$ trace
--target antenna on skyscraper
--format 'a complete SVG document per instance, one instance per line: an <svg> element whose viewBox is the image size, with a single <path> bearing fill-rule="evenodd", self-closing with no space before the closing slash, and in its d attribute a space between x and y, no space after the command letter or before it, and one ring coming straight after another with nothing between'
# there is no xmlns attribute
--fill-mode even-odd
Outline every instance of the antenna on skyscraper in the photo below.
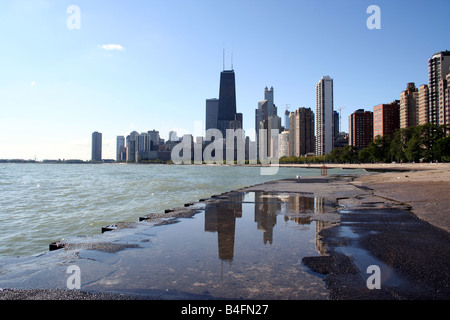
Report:
<svg viewBox="0 0 450 320"><path fill-rule="evenodd" d="M231 70L233 70L233 51L232 49L231 58Z"/></svg>
<svg viewBox="0 0 450 320"><path fill-rule="evenodd" d="M225 69L225 43L223 46L223 72Z"/></svg>

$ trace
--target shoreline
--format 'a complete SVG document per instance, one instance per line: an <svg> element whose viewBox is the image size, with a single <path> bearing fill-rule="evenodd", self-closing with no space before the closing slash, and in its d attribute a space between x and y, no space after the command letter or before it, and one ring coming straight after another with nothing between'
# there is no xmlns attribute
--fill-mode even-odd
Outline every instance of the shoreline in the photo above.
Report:
<svg viewBox="0 0 450 320"><path fill-rule="evenodd" d="M303 259L303 263L314 272L325 275L332 299L448 299L450 295L446 280L450 269L449 237L449 203L445 196L449 193L436 188L450 187L449 171L446 165L431 164L401 165L405 172L390 172L365 175L351 175L319 177L308 177L299 181L295 179L282 179L251 186L202 199L195 203L187 203L184 207L168 209L164 212L139 218L140 222L120 223L106 227L105 234L87 239L73 239L71 243L63 244L46 254L36 257L0 260L0 289L3 277L10 277L11 289L0 290L0 300L51 299L76 300L80 299L137 300L161 298L150 295L136 296L116 289L78 295L63 288L43 288L49 276L42 273L42 266L54 269L72 263L76 263L83 252L89 252L91 259L96 260L95 251L101 258L104 252L118 256L125 250L139 250L137 246L120 240L142 231L151 224L150 228L177 222L179 218L187 218L198 213L209 203L220 205L225 202L231 193L258 191L285 194L312 194L316 197L322 197L336 203L344 211L340 213L340 222L320 232L328 252L322 256ZM403 280L405 276L409 285L382 291L367 291L362 275L355 262L362 257L354 253L364 249L384 264L390 264L386 259L393 259L404 263L391 267L395 274L400 273ZM399 242L395 219L403 219L402 226L411 226L410 230L402 229L408 236ZM436 184L422 198L418 197L417 192L432 182ZM428 247L434 249L421 252L423 244L418 244L415 238L426 239ZM355 228L350 238L342 232L351 224ZM373 212L382 212L384 217L382 222ZM19 289L28 283L35 283L35 287ZM23 268L32 270L30 275L19 272ZM368 169L383 169L387 166L375 165ZM392 211L401 213L398 217L386 214ZM431 204L427 200L432 193L435 201ZM193 299L212 299L195 295ZM350 165L355 169L364 169L359 165ZM343 254L342 247L351 250ZM348 214L347 209L357 214ZM433 287L427 287L431 280ZM434 281L438 276L442 281ZM424 269L429 271L423 276ZM439 287L439 293L433 292ZM384 256L387 249L389 256ZM434 209L428 210L431 205Z"/></svg>

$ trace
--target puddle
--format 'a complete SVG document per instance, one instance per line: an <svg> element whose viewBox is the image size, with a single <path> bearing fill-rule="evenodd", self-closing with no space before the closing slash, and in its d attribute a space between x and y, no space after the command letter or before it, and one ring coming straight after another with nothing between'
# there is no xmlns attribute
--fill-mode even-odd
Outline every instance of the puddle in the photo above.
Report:
<svg viewBox="0 0 450 320"><path fill-rule="evenodd" d="M394 271L391 266L389 266L378 259L370 255L368 251L361 248L350 247L336 247L335 250L336 252L341 253L347 256L352 260L355 265L359 270L359 273L363 279L367 279L372 272L367 273L368 267L374 265L380 267L380 282L381 286L397 287L403 284L404 282Z"/></svg>
<svg viewBox="0 0 450 320"><path fill-rule="evenodd" d="M127 239L127 244L139 240L139 248L120 251L103 273L86 273L82 290L131 292L135 294L158 293L159 299L175 292L183 297L190 296L209 298L244 299L328 299L329 292L323 280L324 276L313 272L301 262L304 256L320 256L324 250L319 233L322 229L330 226L329 222L316 219L319 215L327 213L327 205L323 199L288 193L278 194L263 192L236 192L215 203L209 203L197 214L190 218L181 218L179 223L152 228L150 237L139 234ZM89 260L80 260L80 265L86 262L86 268L93 270L103 269L94 266L97 260L94 252L89 252ZM102 256L102 266L109 261Z"/></svg>
<svg viewBox="0 0 450 320"><path fill-rule="evenodd" d="M349 226L342 225L339 229L339 233L341 237L345 237L347 238L354 239L359 238L359 235L357 234L355 229Z"/></svg>

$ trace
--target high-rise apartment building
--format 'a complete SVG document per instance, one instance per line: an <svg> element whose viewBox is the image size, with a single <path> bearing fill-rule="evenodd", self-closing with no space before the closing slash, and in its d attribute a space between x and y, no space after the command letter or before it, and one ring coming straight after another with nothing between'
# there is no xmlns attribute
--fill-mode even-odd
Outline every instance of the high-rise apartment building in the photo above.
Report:
<svg viewBox="0 0 450 320"><path fill-rule="evenodd" d="M97 132L93 132L92 135L92 145L91 160L94 161L101 161L102 159L102 133Z"/></svg>
<svg viewBox="0 0 450 320"><path fill-rule="evenodd" d="M417 124L419 125L423 125L427 123L429 123L429 89L428 85L424 84L419 87L418 94L419 103L418 114L418 120Z"/></svg>
<svg viewBox="0 0 450 320"><path fill-rule="evenodd" d="M139 133L135 131L132 131L126 138L126 161L129 162L136 162L136 136L140 134Z"/></svg>
<svg viewBox="0 0 450 320"><path fill-rule="evenodd" d="M419 90L415 86L413 82L407 84L407 88L401 93L400 100L400 128L405 128L412 127L418 125L419 121Z"/></svg>
<svg viewBox="0 0 450 320"><path fill-rule="evenodd" d="M335 111L333 111L333 129L334 127L333 133L334 139L335 141L338 136L340 131L340 116L339 112Z"/></svg>
<svg viewBox="0 0 450 320"><path fill-rule="evenodd" d="M116 141L116 161L118 162L126 160L126 154L125 141L125 137L123 136L117 136Z"/></svg>
<svg viewBox="0 0 450 320"><path fill-rule="evenodd" d="M294 156L296 157L305 156L311 153L315 153L315 145L316 147L314 132L314 112L309 108L300 108L290 113L289 122L289 156Z"/></svg>
<svg viewBox="0 0 450 320"><path fill-rule="evenodd" d="M134 152L134 159L137 163L143 160L147 160L153 157L159 149L160 142L161 140L159 135L159 131L153 130L145 132L139 133L132 132L133 137L132 140L130 139L131 144L133 145L132 141L134 141L134 150L132 145L130 150Z"/></svg>
<svg viewBox="0 0 450 320"><path fill-rule="evenodd" d="M147 132L143 132L143 133L135 135L135 158L138 163L140 161L147 157L146 155L150 150L151 146L150 137L148 133Z"/></svg>
<svg viewBox="0 0 450 320"><path fill-rule="evenodd" d="M171 142L179 142L179 137L178 139L177 132L175 131L169 131L169 137L168 141Z"/></svg>
<svg viewBox="0 0 450 320"><path fill-rule="evenodd" d="M395 100L389 104L382 104L378 105L373 108L373 133L374 137L388 135L392 136L396 130L400 128L400 124L399 115L400 111L399 100Z"/></svg>
<svg viewBox="0 0 450 320"><path fill-rule="evenodd" d="M447 85L447 81L446 77L449 72L450 66L450 51L444 51L434 54L428 62L429 80L429 122L437 125L450 123L450 103L445 98L445 92Z"/></svg>
<svg viewBox="0 0 450 320"><path fill-rule="evenodd" d="M333 106L333 80L328 76L324 76L316 85L316 123L315 121L316 129L316 155L324 155L332 151L334 146L334 129Z"/></svg>
<svg viewBox="0 0 450 320"><path fill-rule="evenodd" d="M286 131L281 132L279 136L278 143L278 154L279 158L284 157L288 157L289 155L289 131L285 130Z"/></svg>
<svg viewBox="0 0 450 320"><path fill-rule="evenodd" d="M157 131L153 129L153 130L147 132L149 136L150 142L150 146L149 151L158 151L159 147L159 146L161 143L161 139L159 133L159 131Z"/></svg>
<svg viewBox="0 0 450 320"><path fill-rule="evenodd" d="M366 148L373 140L373 112L369 111L364 111L364 109L359 109L352 113L349 117L349 145L354 146L359 150Z"/></svg>
<svg viewBox="0 0 450 320"><path fill-rule="evenodd" d="M444 90L444 94L446 105L446 109L445 113L446 117L446 124L450 124L450 69L446 76L445 86L443 92Z"/></svg>

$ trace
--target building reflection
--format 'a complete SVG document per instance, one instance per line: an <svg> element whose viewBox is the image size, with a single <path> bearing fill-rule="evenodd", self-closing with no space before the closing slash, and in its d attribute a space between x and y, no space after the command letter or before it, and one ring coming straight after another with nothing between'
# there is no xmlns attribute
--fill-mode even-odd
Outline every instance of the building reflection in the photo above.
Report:
<svg viewBox="0 0 450 320"><path fill-rule="evenodd" d="M242 194L238 194L236 199L233 201L221 201L219 206L215 204L209 205L205 208L205 231L210 232L217 232L218 236L218 244L219 258L223 261L232 261L234 254L235 227L236 223L236 218L242 218Z"/></svg>
<svg viewBox="0 0 450 320"><path fill-rule="evenodd" d="M254 219L257 230L262 231L262 240L264 245L272 245L274 234L273 232L277 222L277 215L283 214L285 221L292 221L299 225L309 225L312 221L310 215L324 213L324 199L319 197L309 197L296 194L291 194L287 196L271 195L264 192L254 192ZM205 208L205 224L204 228L206 232L213 232L218 234L218 253L220 260L225 261L232 262L234 255L235 234L236 226L236 218L242 218L244 197L244 193L236 193L229 199L218 202L209 204ZM315 244L316 248L320 253L324 253L325 249L319 235L320 231L330 225L320 220L315 222ZM247 197L244 202L249 202Z"/></svg>
<svg viewBox="0 0 450 320"><path fill-rule="evenodd" d="M273 230L276 224L277 215L281 208L281 204L279 200L275 198L268 196L263 192L255 192L255 201L254 220L257 225L257 229L263 232L263 242L265 246L268 242L271 245L273 241Z"/></svg>
<svg viewBox="0 0 450 320"><path fill-rule="evenodd" d="M285 221L293 221L300 225L310 225L312 215L317 214L322 214L325 212L324 205L324 197L310 197L295 195L291 195L283 205L283 211L285 214ZM324 229L330 227L330 223L319 219L320 220L315 219L315 249L321 254L325 254L326 248L319 233Z"/></svg>

